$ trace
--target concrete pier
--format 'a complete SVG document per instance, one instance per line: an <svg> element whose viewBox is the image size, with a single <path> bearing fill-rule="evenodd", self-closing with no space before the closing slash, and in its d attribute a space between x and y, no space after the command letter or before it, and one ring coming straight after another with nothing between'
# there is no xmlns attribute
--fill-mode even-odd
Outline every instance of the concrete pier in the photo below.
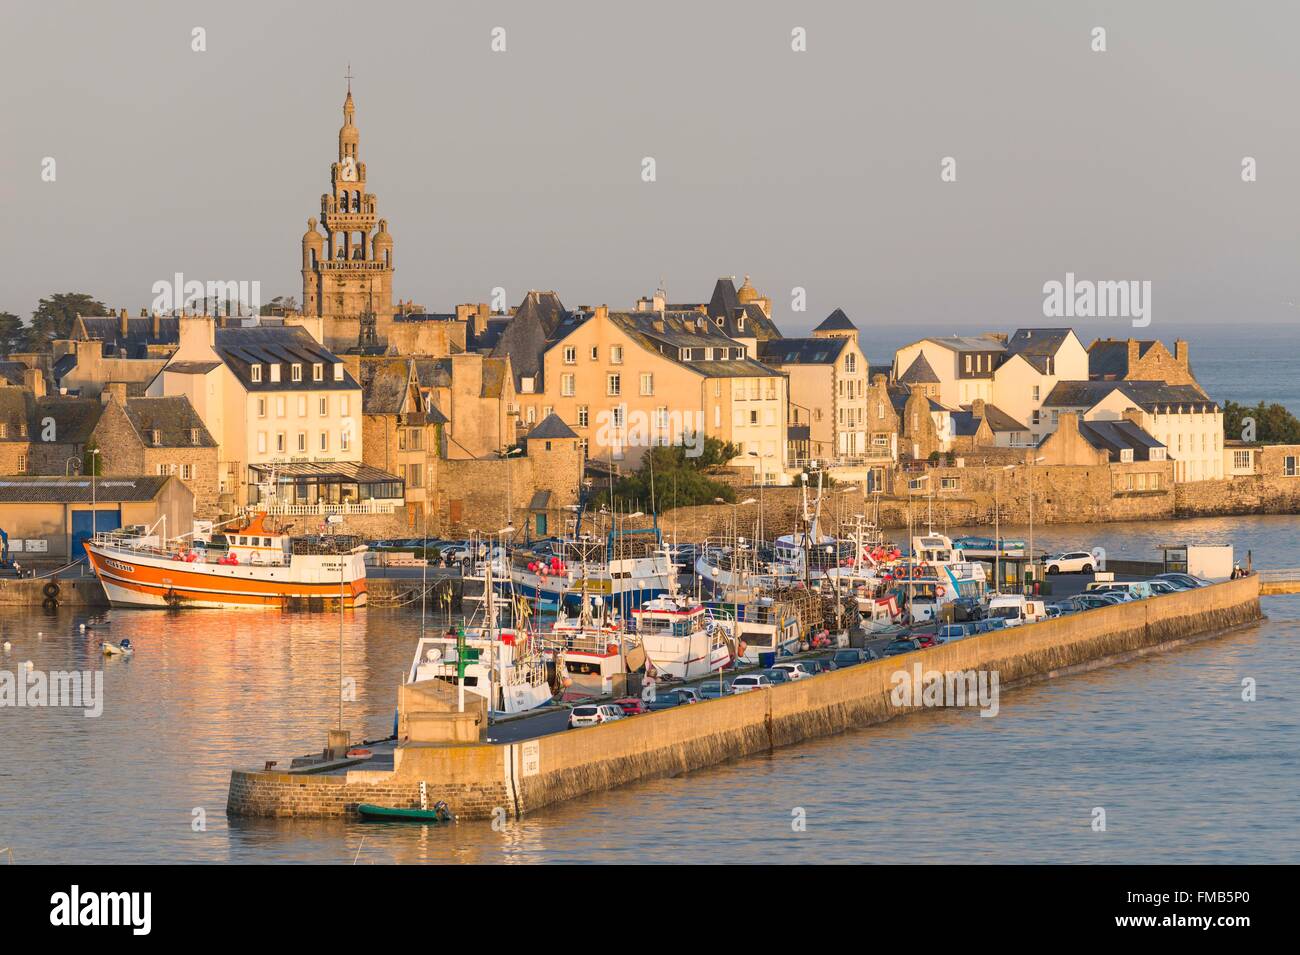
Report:
<svg viewBox="0 0 1300 955"><path fill-rule="evenodd" d="M1202 588L1071 615L1023 627L1001 630L771 688L513 743L407 743L396 748L393 771L351 770L344 775L307 777L240 769L231 774L227 811L231 816L340 817L354 814L358 802L409 808L419 805L419 783L427 783L429 800L444 799L461 819L491 818L499 809L512 817L554 803L648 777L672 775L863 725L885 721L917 707L898 707L890 700L894 674L920 664L925 671L997 671L1002 688L1120 661L1214 634L1261 618L1257 575Z"/></svg>

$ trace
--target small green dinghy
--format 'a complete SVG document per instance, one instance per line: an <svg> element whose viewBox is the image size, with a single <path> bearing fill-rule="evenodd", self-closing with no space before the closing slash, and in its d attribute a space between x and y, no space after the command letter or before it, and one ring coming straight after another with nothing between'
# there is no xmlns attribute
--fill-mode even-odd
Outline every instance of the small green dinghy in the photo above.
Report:
<svg viewBox="0 0 1300 955"><path fill-rule="evenodd" d="M438 801L430 808L428 804L426 782L420 782L420 807L402 808L380 806L372 804L358 804L357 809L362 819L375 820L401 820L440 823L452 822L454 818L446 801Z"/></svg>
<svg viewBox="0 0 1300 955"><path fill-rule="evenodd" d="M369 804L359 804L357 810L363 819L384 820L404 820L441 823L450 822L452 817L445 803L440 802L430 809L386 807Z"/></svg>

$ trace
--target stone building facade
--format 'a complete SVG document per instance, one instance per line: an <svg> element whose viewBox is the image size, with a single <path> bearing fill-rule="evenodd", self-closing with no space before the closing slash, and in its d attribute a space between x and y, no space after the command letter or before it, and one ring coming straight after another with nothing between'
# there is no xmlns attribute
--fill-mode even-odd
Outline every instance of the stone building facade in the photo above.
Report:
<svg viewBox="0 0 1300 955"><path fill-rule="evenodd" d="M102 476L134 476L145 475L174 476L192 492L194 499L194 517L201 519L215 519L218 515L219 476L217 444L185 396L126 398L124 385L109 385L102 395L102 410L88 442L100 450Z"/></svg>

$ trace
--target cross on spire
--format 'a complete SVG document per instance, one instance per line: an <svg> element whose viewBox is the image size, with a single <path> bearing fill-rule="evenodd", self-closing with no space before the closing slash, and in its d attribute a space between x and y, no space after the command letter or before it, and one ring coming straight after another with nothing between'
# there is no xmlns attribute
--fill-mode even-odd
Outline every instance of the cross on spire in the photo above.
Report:
<svg viewBox="0 0 1300 955"><path fill-rule="evenodd" d="M350 94L350 84L353 77L349 61L347 65L347 73L345 74L345 78L347 81L347 90Z"/></svg>

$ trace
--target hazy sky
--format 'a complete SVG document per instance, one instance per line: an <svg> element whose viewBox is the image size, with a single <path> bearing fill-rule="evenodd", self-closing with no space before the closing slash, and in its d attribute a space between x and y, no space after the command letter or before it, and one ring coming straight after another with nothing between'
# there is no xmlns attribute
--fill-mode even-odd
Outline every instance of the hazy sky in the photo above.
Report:
<svg viewBox="0 0 1300 955"><path fill-rule="evenodd" d="M27 317L43 294L80 290L133 311L150 304L152 284L179 271L196 280L261 280L264 297L301 294L299 238L329 183L349 59L368 181L395 240L395 294L443 312L503 285L512 304L529 288L557 289L565 303L628 307L665 277L671 301L706 300L717 275L750 273L787 334L802 332L839 305L861 326L909 324L931 334L1042 323L1042 283L1071 271L1087 279L1152 281L1152 334L1191 322L1296 322L1300 317L1298 209L1300 4L1164 2L628 3L205 2L113 3L5 0L0 31L0 90L6 145L0 153L0 308ZM1128 333L1123 320L1074 321L1084 336ZM808 312L791 313L792 287L807 288ZM1108 52L1090 51L1092 27L1106 27ZM957 182L939 181L943 156L956 157ZM1241 182L1242 157L1258 160L1258 182ZM491 29L505 27L507 52L490 52ZM207 29L207 52L191 51L192 27ZM808 52L791 51L792 28L806 28ZM57 182L41 182L41 160L57 159ZM644 156L656 158L657 182L640 181Z"/></svg>

